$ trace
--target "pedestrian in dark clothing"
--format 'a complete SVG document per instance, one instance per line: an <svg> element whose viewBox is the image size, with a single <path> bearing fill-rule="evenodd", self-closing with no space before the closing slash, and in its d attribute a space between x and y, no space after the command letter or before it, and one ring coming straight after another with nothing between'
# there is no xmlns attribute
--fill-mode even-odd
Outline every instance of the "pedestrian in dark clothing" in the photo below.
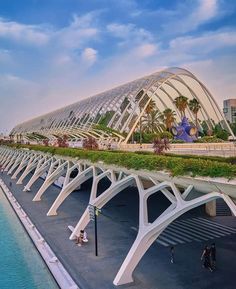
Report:
<svg viewBox="0 0 236 289"><path fill-rule="evenodd" d="M202 254L201 259L202 260L204 260L203 265L204 268L208 269L212 272L213 271L211 267L210 256L210 248L206 245Z"/></svg>
<svg viewBox="0 0 236 289"><path fill-rule="evenodd" d="M211 265L212 269L215 269L216 267L216 250L215 243L213 243L211 244L210 253Z"/></svg>
<svg viewBox="0 0 236 289"><path fill-rule="evenodd" d="M173 262L174 264L174 246L171 246L170 251L170 255L171 259L170 259L172 264Z"/></svg>
<svg viewBox="0 0 236 289"><path fill-rule="evenodd" d="M77 239L77 242L75 242L79 245L77 246L82 246L83 241L84 237L84 230L80 230L80 233Z"/></svg>
<svg viewBox="0 0 236 289"><path fill-rule="evenodd" d="M9 182L9 186L12 187L12 182Z"/></svg>

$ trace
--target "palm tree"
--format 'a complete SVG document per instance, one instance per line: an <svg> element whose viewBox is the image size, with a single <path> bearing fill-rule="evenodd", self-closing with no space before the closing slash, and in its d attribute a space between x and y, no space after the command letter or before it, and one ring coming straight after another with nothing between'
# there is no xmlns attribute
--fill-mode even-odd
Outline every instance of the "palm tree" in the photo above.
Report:
<svg viewBox="0 0 236 289"><path fill-rule="evenodd" d="M161 119L162 117L162 113L161 113L157 110L153 110L149 112L151 113L144 115L143 118L143 130L148 133L156 133L163 129L163 123Z"/></svg>
<svg viewBox="0 0 236 289"><path fill-rule="evenodd" d="M145 110L146 114L148 115L154 111L156 105L154 100L150 100L150 101Z"/></svg>
<svg viewBox="0 0 236 289"><path fill-rule="evenodd" d="M139 103L140 114L142 112L143 108L144 108L146 103L149 99L149 97L146 93L143 98ZM155 102L152 100L151 99L145 110L146 114L148 111L149 113L153 110L155 106ZM139 121L139 125L140 141L140 147L142 144L142 120L143 116L141 116Z"/></svg>
<svg viewBox="0 0 236 289"><path fill-rule="evenodd" d="M176 114L175 111L174 111L169 108L168 108L164 110L162 114L162 117L163 121L165 124L167 130L170 130L176 118L175 119Z"/></svg>
<svg viewBox="0 0 236 289"><path fill-rule="evenodd" d="M193 113L195 117L195 124L198 129L198 113L201 108L201 106L197 99L196 98L192 98L194 99L190 100L188 106L189 104L189 108Z"/></svg>
<svg viewBox="0 0 236 289"><path fill-rule="evenodd" d="M187 97L180 95L182 96L180 96L176 98L175 97L174 103L176 107L177 107L180 112L181 116L181 120L185 115L185 111L188 105L188 99Z"/></svg>

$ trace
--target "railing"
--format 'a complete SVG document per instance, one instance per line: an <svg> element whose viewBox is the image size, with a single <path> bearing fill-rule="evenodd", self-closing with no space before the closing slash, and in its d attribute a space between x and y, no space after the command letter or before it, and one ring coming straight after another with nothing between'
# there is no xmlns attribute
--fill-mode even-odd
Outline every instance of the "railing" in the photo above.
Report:
<svg viewBox="0 0 236 289"><path fill-rule="evenodd" d="M171 153L186 154L200 154L209 155L230 156L236 156L236 147L235 143L232 143L228 142L226 143L194 143L174 144L170 144L170 148L169 152ZM121 144L119 149L121 150L128 151L153 151L153 144Z"/></svg>

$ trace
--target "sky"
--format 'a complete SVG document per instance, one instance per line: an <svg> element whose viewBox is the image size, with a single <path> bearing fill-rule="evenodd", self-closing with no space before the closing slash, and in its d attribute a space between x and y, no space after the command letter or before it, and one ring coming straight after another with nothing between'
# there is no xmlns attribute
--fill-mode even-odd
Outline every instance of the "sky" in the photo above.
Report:
<svg viewBox="0 0 236 289"><path fill-rule="evenodd" d="M186 68L205 84L221 106L224 98L236 98L236 0L230 0L113 0L0 0L0 133L8 133L16 124L72 103L121 84L163 69L174 66Z"/></svg>

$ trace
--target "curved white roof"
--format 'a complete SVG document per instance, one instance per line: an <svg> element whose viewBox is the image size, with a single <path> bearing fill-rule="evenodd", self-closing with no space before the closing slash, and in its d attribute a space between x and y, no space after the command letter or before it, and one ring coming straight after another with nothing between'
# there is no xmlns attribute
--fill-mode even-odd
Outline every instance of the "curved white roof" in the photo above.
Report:
<svg viewBox="0 0 236 289"><path fill-rule="evenodd" d="M94 129L94 125L101 124L120 132L129 132L134 130L141 113L139 103L142 102L144 108L152 98L155 102L156 106L158 110L162 111L168 107L176 111L177 121L180 121L180 115L174 104L174 99L180 95L184 95L190 99L197 98L201 105L198 119L205 120L209 127L213 127L214 123L219 123L232 134L233 134L219 107L213 97L204 85L190 72L181 68L169 68L119 86L101 93L82 100L47 114L43 115L22 123L13 128L10 135L21 135L26 137L32 133L43 135L49 138L55 136L66 135L64 134L80 137L84 137L91 133L99 138L99 133ZM193 114L187 108L186 115L190 120L194 119Z"/></svg>

